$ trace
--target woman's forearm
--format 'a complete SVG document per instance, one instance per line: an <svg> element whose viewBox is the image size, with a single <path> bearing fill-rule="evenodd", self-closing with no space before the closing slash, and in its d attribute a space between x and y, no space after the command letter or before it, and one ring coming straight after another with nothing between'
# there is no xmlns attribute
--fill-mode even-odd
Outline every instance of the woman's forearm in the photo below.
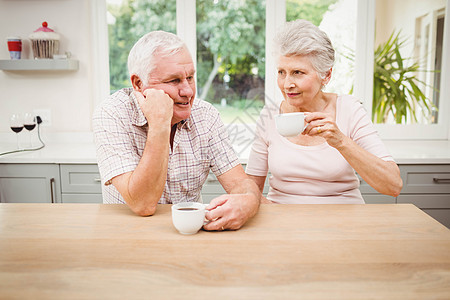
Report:
<svg viewBox="0 0 450 300"><path fill-rule="evenodd" d="M376 190L380 193L396 197L401 191L403 184L398 167L395 162L389 161L385 161L363 149L352 140L350 138L346 137L340 146L336 148L353 168L362 178L365 181Z"/></svg>

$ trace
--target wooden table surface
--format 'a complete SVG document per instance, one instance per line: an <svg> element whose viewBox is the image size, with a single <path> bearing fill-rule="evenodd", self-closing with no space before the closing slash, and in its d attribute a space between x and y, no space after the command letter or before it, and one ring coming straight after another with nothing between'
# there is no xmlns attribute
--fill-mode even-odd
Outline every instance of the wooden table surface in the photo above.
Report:
<svg viewBox="0 0 450 300"><path fill-rule="evenodd" d="M156 215L149 217L137 217L124 205L84 204L0 204L0 299L311 299L450 299L450 230L410 204L362 205L262 205L257 216L238 231L212 232L200 231L197 235L186 236L178 234L171 222L170 205L159 205Z"/></svg>

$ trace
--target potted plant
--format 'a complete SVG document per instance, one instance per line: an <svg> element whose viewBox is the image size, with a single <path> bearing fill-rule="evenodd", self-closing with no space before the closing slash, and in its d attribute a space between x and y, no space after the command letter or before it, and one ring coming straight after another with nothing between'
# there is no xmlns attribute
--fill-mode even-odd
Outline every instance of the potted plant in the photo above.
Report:
<svg viewBox="0 0 450 300"><path fill-rule="evenodd" d="M412 118L411 122L417 122L418 107L421 107L424 114L430 114L433 108L436 108L431 99L427 98L420 87L426 85L416 77L418 72L427 72L424 70L420 70L418 62L408 63L409 58L402 57L400 49L406 40L400 40L400 31L396 35L395 30L386 42L378 46L374 54L374 77L372 115L372 120L376 123L385 123L390 115L393 117L396 123L405 123L410 116Z"/></svg>

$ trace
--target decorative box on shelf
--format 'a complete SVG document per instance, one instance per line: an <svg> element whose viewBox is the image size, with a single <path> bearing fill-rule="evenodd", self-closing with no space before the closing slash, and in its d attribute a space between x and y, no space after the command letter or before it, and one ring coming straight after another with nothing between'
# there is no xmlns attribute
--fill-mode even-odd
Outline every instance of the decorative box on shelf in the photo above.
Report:
<svg viewBox="0 0 450 300"><path fill-rule="evenodd" d="M66 71L74 70L78 70L79 66L79 61L72 59L25 59L13 60L9 59L7 60L0 60L0 70L7 71L21 71L44 70L62 70L60 71L68 70Z"/></svg>

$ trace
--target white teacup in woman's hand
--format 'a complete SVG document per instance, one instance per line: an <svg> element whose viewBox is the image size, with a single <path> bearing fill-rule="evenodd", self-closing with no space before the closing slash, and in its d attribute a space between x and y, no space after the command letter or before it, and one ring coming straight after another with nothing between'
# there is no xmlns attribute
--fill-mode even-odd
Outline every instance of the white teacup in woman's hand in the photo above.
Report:
<svg viewBox="0 0 450 300"><path fill-rule="evenodd" d="M275 116L276 128L280 135L287 137L291 137L296 136L303 132L306 127L304 121L305 115L301 112L296 112L292 113L286 113L280 114Z"/></svg>

